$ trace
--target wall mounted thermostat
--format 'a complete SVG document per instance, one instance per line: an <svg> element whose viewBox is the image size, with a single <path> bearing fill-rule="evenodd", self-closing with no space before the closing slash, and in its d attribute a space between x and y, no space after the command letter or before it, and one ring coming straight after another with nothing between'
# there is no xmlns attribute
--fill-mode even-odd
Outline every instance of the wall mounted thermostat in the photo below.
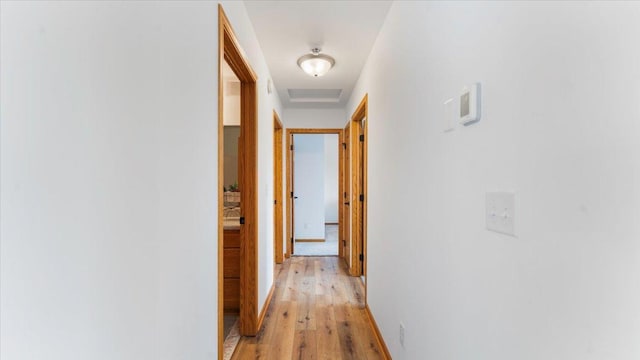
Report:
<svg viewBox="0 0 640 360"><path fill-rule="evenodd" d="M480 118L480 83L476 83L469 86L464 87L460 96L460 123L465 125L470 124L479 120Z"/></svg>

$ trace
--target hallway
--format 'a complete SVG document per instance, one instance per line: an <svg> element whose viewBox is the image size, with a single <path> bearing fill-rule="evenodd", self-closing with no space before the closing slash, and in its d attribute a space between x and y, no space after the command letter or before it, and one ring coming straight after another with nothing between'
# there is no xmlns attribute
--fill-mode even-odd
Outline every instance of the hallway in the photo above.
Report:
<svg viewBox="0 0 640 360"><path fill-rule="evenodd" d="M372 0L30 1L0 0L0 360L219 360L240 359L553 360L640 360L640 45L640 1L450 1ZM238 340L236 354L225 358L225 338Z"/></svg>
<svg viewBox="0 0 640 360"><path fill-rule="evenodd" d="M246 337L241 340L232 359L380 359L384 358L371 328L364 306L364 288L359 278L349 277L342 259L335 257L293 257L276 268L276 285L270 307L267 311L263 326L257 336L253 338Z"/></svg>

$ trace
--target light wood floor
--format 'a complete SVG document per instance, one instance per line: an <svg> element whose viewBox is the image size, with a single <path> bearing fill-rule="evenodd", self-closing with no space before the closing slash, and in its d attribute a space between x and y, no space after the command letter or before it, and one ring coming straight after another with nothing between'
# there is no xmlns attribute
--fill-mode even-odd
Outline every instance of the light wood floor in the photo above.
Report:
<svg viewBox="0 0 640 360"><path fill-rule="evenodd" d="M360 279L348 276L343 260L337 257L292 257L276 268L276 288L262 328L256 337L246 337L241 339L232 359L272 359L276 360L299 359L383 359L382 352L378 345L364 308L364 288Z"/></svg>

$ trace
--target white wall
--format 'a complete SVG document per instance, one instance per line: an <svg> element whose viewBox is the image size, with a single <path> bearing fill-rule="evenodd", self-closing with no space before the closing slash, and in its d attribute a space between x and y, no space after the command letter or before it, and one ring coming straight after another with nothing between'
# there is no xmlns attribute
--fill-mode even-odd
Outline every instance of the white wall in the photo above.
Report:
<svg viewBox="0 0 640 360"><path fill-rule="evenodd" d="M294 239L324 239L325 235L325 163L324 150L325 140L323 135L313 134L294 134L294 192L296 196L294 210Z"/></svg>
<svg viewBox="0 0 640 360"><path fill-rule="evenodd" d="M0 359L215 359L217 324L216 210L217 158L217 14L216 3L198 2L175 4L168 2L89 3L33 2L2 2L0 38L1 163L0 340Z"/></svg>
<svg viewBox="0 0 640 360"><path fill-rule="evenodd" d="M215 359L217 355L217 189L217 2L37 2L2 2L0 38L1 141L0 230L0 359ZM273 282L272 109L281 110L277 95L266 95L267 68L242 3L224 2L225 10L259 79L259 301L262 305Z"/></svg>
<svg viewBox="0 0 640 360"><path fill-rule="evenodd" d="M339 162L338 155L338 144L339 136L336 134L324 134L324 204L325 210L324 217L326 223L338 223L338 166Z"/></svg>
<svg viewBox="0 0 640 360"><path fill-rule="evenodd" d="M347 116L344 109L285 109L282 119L283 123L286 128L336 128L340 129L345 127L347 120Z"/></svg>
<svg viewBox="0 0 640 360"><path fill-rule="evenodd" d="M395 359L558 359L566 360L609 359L627 360L640 358L640 227L640 191L637 183L640 166L640 48L630 45L640 43L640 5L636 3L570 3L394 2L346 110L351 114L366 91L369 95L368 302ZM463 85L476 81L482 82L482 118L479 123L444 134L442 124L443 100L457 95ZM485 231L485 192L496 190L516 191L516 238ZM406 325L405 348L398 343L399 322Z"/></svg>

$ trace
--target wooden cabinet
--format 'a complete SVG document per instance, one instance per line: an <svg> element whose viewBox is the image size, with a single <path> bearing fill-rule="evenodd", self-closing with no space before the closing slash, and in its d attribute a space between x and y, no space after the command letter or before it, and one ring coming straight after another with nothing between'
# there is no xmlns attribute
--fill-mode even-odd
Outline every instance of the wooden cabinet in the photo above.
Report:
<svg viewBox="0 0 640 360"><path fill-rule="evenodd" d="M228 312L238 312L240 308L240 233L239 229L225 229L223 234L224 254L224 271L224 310Z"/></svg>

